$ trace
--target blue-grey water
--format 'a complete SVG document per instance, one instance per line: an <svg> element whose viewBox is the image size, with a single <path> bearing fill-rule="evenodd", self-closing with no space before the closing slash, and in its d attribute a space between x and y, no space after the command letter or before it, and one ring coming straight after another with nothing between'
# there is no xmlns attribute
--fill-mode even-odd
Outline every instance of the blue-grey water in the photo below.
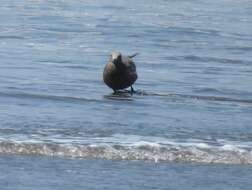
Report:
<svg viewBox="0 0 252 190"><path fill-rule="evenodd" d="M250 189L252 172L252 2L248 0L235 1L231 0L196 1L192 0L173 1L169 0L144 0L136 1L110 0L106 1L88 0L75 1L71 0L54 1L40 0L35 1L17 0L12 1L2 0L0 9L0 189L166 189ZM121 51L125 56L137 52L141 53L134 58L139 77L134 87L137 91L135 95L126 94L113 95L111 90L102 81L103 69L113 50Z"/></svg>

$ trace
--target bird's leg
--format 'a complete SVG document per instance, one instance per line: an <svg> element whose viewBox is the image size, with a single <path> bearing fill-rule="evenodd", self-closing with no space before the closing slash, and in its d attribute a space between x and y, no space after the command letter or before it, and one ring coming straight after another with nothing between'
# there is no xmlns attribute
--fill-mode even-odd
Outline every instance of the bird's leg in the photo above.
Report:
<svg viewBox="0 0 252 190"><path fill-rule="evenodd" d="M114 88L113 91L113 95L116 95L117 92Z"/></svg>
<svg viewBox="0 0 252 190"><path fill-rule="evenodd" d="M130 90L131 95L135 93L136 93L136 92L132 86L131 87L131 92Z"/></svg>

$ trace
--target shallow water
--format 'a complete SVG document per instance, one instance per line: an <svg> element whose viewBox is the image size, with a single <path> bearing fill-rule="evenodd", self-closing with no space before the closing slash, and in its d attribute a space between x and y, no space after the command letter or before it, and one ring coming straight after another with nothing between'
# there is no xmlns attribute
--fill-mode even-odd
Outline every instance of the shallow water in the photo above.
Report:
<svg viewBox="0 0 252 190"><path fill-rule="evenodd" d="M190 163L219 164L252 164L252 34L252 3L248 1L208 1L204 2L194 1L116 1L112 0L104 2L96 1L23 1L2 1L0 8L0 59L0 155L35 155L58 158L83 159L75 162L87 164L85 160L94 159L93 164L100 159L112 160L139 160L141 170L148 170L148 166L144 164L146 160L154 163L167 162L171 164L178 161L189 165L197 172L198 168ZM133 87L138 91L132 96L126 93L113 95L111 90L102 83L103 68L112 50L119 50L127 56L137 52L141 53L135 57L139 78Z"/></svg>
<svg viewBox="0 0 252 190"><path fill-rule="evenodd" d="M53 189L58 190L67 190L71 188L78 189L113 189L126 190L131 189L135 190L142 189L158 189L162 190L171 189L182 189L197 190L204 189L208 190L219 189L227 190L231 189L242 190L249 190L251 186L252 168L242 165L235 165L231 166L225 165L213 165L209 167L208 165L180 164L156 164L152 162L130 161L90 160L75 160L59 159L47 157L19 156L2 156L0 159L1 174L0 179L0 186L7 190L18 189L24 189L28 190L32 189L45 190Z"/></svg>

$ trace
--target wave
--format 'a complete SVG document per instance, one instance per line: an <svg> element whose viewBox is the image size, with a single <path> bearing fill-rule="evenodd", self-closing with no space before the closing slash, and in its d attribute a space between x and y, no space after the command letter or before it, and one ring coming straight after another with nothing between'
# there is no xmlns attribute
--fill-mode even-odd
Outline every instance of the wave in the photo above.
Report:
<svg viewBox="0 0 252 190"><path fill-rule="evenodd" d="M0 154L13 154L32 155L51 156L84 159L96 159L119 160L138 160L158 162L183 162L196 163L219 164L252 164L252 153L251 148L241 147L236 145L228 144L221 146L214 146L204 143L174 143L166 144L142 141L129 144L119 143L110 144L108 143L81 144L67 143L45 142L25 141L27 142L4 141L0 141Z"/></svg>

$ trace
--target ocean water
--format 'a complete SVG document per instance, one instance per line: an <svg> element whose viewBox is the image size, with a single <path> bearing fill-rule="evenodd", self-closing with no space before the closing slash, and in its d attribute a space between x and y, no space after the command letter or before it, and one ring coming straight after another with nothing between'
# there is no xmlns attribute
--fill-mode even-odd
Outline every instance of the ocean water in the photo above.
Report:
<svg viewBox="0 0 252 190"><path fill-rule="evenodd" d="M3 0L0 7L0 163L0 189L68 189L73 188L104 189L247 189L251 186L252 162L252 2L245 0L237 1L227 0L201 1L183 0L179 1L161 0L122 1L72 0L53 1L41 0L34 1L18 0L11 1ZM134 86L138 93L132 95L124 93L114 95L111 90L102 82L102 73L112 51L121 51L125 56L137 52L141 53L134 58L139 77Z"/></svg>

